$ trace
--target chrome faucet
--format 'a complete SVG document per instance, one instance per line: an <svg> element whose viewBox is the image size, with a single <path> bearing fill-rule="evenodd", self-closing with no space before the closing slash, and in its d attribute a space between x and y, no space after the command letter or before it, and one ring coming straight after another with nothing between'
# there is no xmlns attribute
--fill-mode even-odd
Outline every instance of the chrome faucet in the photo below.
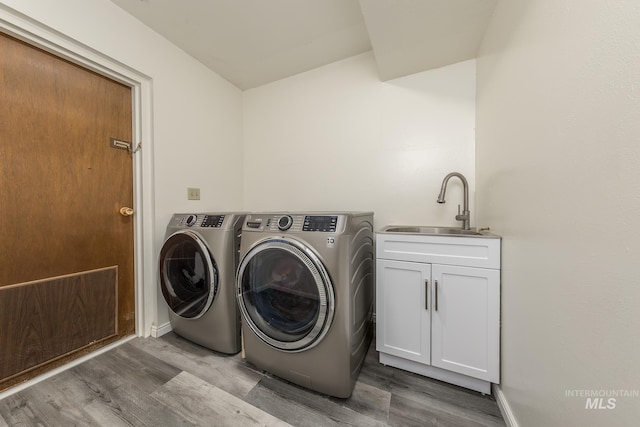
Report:
<svg viewBox="0 0 640 427"><path fill-rule="evenodd" d="M458 177L462 181L463 185L464 196L463 205L463 210L461 215L460 211L460 205L458 205L458 213L455 218L457 220L463 222L462 228L469 231L470 227L469 195L468 192L468 183L465 177L461 174L457 172L454 172L447 174L442 183L441 189L436 203L445 204L445 195L446 189L448 182L451 177Z"/></svg>

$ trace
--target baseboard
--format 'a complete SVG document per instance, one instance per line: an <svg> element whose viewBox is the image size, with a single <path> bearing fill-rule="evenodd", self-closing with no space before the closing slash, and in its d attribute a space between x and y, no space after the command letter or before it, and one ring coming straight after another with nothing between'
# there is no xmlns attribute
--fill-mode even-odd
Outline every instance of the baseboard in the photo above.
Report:
<svg viewBox="0 0 640 427"><path fill-rule="evenodd" d="M152 325L150 333L151 336L155 338L161 337L161 336L166 334L172 331L172 328L169 322L166 323L159 326L153 325Z"/></svg>
<svg viewBox="0 0 640 427"><path fill-rule="evenodd" d="M515 417L512 412L507 400L499 385L493 383L492 387L493 389L493 393L501 413L505 422L508 427L519 427Z"/></svg>

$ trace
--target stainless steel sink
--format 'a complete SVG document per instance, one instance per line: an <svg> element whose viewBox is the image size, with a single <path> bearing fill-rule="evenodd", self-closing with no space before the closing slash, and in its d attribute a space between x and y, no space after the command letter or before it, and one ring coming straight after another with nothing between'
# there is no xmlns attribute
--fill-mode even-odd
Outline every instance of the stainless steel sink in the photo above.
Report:
<svg viewBox="0 0 640 427"><path fill-rule="evenodd" d="M435 235L481 236L486 235L481 232L474 230L465 230L461 228L451 227L425 226L387 226L380 231L386 233L418 234Z"/></svg>

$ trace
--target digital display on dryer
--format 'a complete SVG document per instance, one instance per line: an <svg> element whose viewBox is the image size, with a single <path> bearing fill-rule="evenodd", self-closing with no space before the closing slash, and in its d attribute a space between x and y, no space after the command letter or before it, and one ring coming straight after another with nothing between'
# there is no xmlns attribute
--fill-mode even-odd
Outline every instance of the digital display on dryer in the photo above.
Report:
<svg viewBox="0 0 640 427"><path fill-rule="evenodd" d="M338 216L309 216L309 215L305 217L303 227L303 231L335 232L337 226Z"/></svg>
<svg viewBox="0 0 640 427"><path fill-rule="evenodd" d="M202 227L210 227L219 228L222 226L225 216L223 215L218 215L214 216L210 215L206 215L203 220L201 226Z"/></svg>

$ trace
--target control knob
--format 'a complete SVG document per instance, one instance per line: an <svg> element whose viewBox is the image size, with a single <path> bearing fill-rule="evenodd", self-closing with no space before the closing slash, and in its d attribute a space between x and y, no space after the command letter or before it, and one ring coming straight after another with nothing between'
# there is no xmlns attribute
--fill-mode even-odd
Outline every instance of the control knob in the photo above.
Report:
<svg viewBox="0 0 640 427"><path fill-rule="evenodd" d="M186 220L186 225L188 226L192 226L196 223L197 217L196 215L189 215Z"/></svg>
<svg viewBox="0 0 640 427"><path fill-rule="evenodd" d="M280 217L277 224L279 229L283 231L287 230L291 227L293 223L293 219L290 215L287 215Z"/></svg>

